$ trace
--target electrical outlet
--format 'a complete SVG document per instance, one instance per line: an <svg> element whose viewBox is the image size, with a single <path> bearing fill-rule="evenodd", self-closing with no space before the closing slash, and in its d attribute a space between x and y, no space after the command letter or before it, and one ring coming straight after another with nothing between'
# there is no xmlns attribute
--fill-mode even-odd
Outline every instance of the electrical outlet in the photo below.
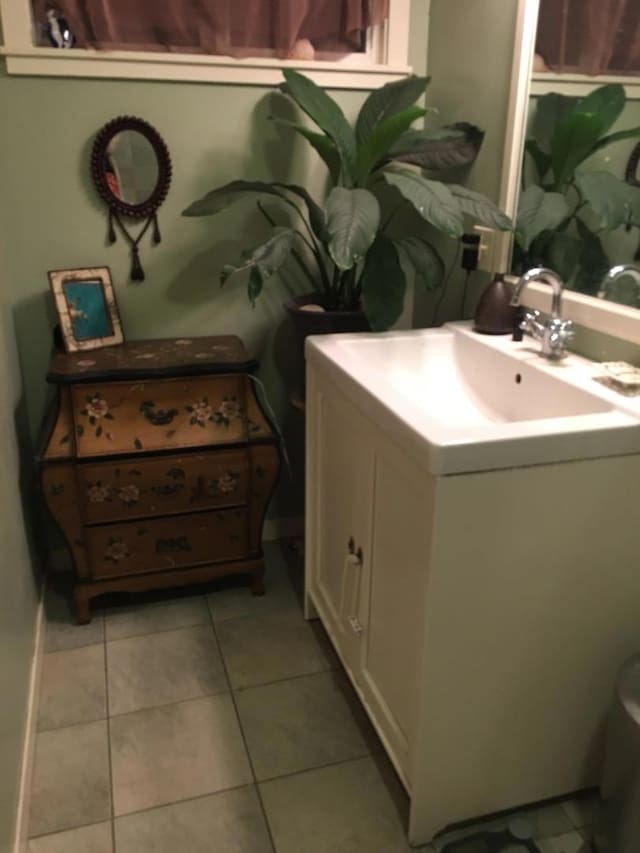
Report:
<svg viewBox="0 0 640 853"><path fill-rule="evenodd" d="M507 272L510 266L509 261L512 242L511 232L498 231L485 226L475 225L474 230L480 237L480 242L478 248L478 269L491 273L502 272Z"/></svg>

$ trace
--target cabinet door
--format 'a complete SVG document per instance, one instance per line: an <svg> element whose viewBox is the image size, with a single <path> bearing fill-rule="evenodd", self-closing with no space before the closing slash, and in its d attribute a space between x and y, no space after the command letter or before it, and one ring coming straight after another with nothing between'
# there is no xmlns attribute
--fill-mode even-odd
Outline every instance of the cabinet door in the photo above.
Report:
<svg viewBox="0 0 640 853"><path fill-rule="evenodd" d="M370 446L373 450L372 485L368 518L369 527L364 548L362 582L358 619L362 627L358 681L364 700L376 722L396 767L407 787L411 787L412 771L410 758L415 741L426 615L426 602L433 519L435 481L386 436L371 426Z"/></svg>
<svg viewBox="0 0 640 853"><path fill-rule="evenodd" d="M345 666L351 671L356 658L360 632L357 621L362 569L357 553L362 546L363 507L367 498L367 472L372 467L366 463L371 454L367 441L366 422L352 404L331 386L310 377L307 393L308 406L307 415L307 578L308 592Z"/></svg>

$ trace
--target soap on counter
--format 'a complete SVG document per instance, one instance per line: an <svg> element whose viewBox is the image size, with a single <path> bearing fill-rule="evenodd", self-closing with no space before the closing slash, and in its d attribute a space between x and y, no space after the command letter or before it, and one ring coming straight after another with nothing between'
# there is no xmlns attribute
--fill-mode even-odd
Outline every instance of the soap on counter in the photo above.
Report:
<svg viewBox="0 0 640 853"><path fill-rule="evenodd" d="M504 274L498 273L487 286L481 296L476 310L473 329L478 333L487 334L512 334L516 325L517 308L511 305L511 301L513 294L513 289L504 279Z"/></svg>

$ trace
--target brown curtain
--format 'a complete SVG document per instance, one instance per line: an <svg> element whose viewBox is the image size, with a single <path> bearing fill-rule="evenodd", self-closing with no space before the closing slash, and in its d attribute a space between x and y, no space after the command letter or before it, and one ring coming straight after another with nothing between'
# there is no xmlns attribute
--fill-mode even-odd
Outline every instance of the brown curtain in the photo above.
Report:
<svg viewBox="0 0 640 853"><path fill-rule="evenodd" d="M541 0L536 50L550 69L560 72L577 72L591 75L610 74L640 75L640 0Z"/></svg>
<svg viewBox="0 0 640 853"><path fill-rule="evenodd" d="M274 54L285 57L299 39L308 39L317 50L343 52L361 49L363 32L371 26L381 23L388 15L389 0L135 0L32 0L35 22L45 22L47 10L53 8L65 16L79 46L88 46L105 49L193 51L215 54L250 55Z"/></svg>

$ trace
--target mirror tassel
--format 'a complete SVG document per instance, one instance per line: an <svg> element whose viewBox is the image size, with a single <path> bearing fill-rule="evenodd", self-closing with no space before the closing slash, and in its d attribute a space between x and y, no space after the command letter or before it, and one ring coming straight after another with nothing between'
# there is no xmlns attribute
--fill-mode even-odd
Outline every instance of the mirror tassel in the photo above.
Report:
<svg viewBox="0 0 640 853"><path fill-rule="evenodd" d="M132 262L130 275L130 279L133 281L141 282L145 280L145 275L140 260L138 247L137 243L133 243L131 249Z"/></svg>
<svg viewBox="0 0 640 853"><path fill-rule="evenodd" d="M161 242L161 236L158 223L157 215L155 212L153 215L153 224L152 241L155 246Z"/></svg>
<svg viewBox="0 0 640 853"><path fill-rule="evenodd" d="M107 237L109 244L114 244L117 238L113 218L113 212L109 209L108 220L108 232Z"/></svg>

